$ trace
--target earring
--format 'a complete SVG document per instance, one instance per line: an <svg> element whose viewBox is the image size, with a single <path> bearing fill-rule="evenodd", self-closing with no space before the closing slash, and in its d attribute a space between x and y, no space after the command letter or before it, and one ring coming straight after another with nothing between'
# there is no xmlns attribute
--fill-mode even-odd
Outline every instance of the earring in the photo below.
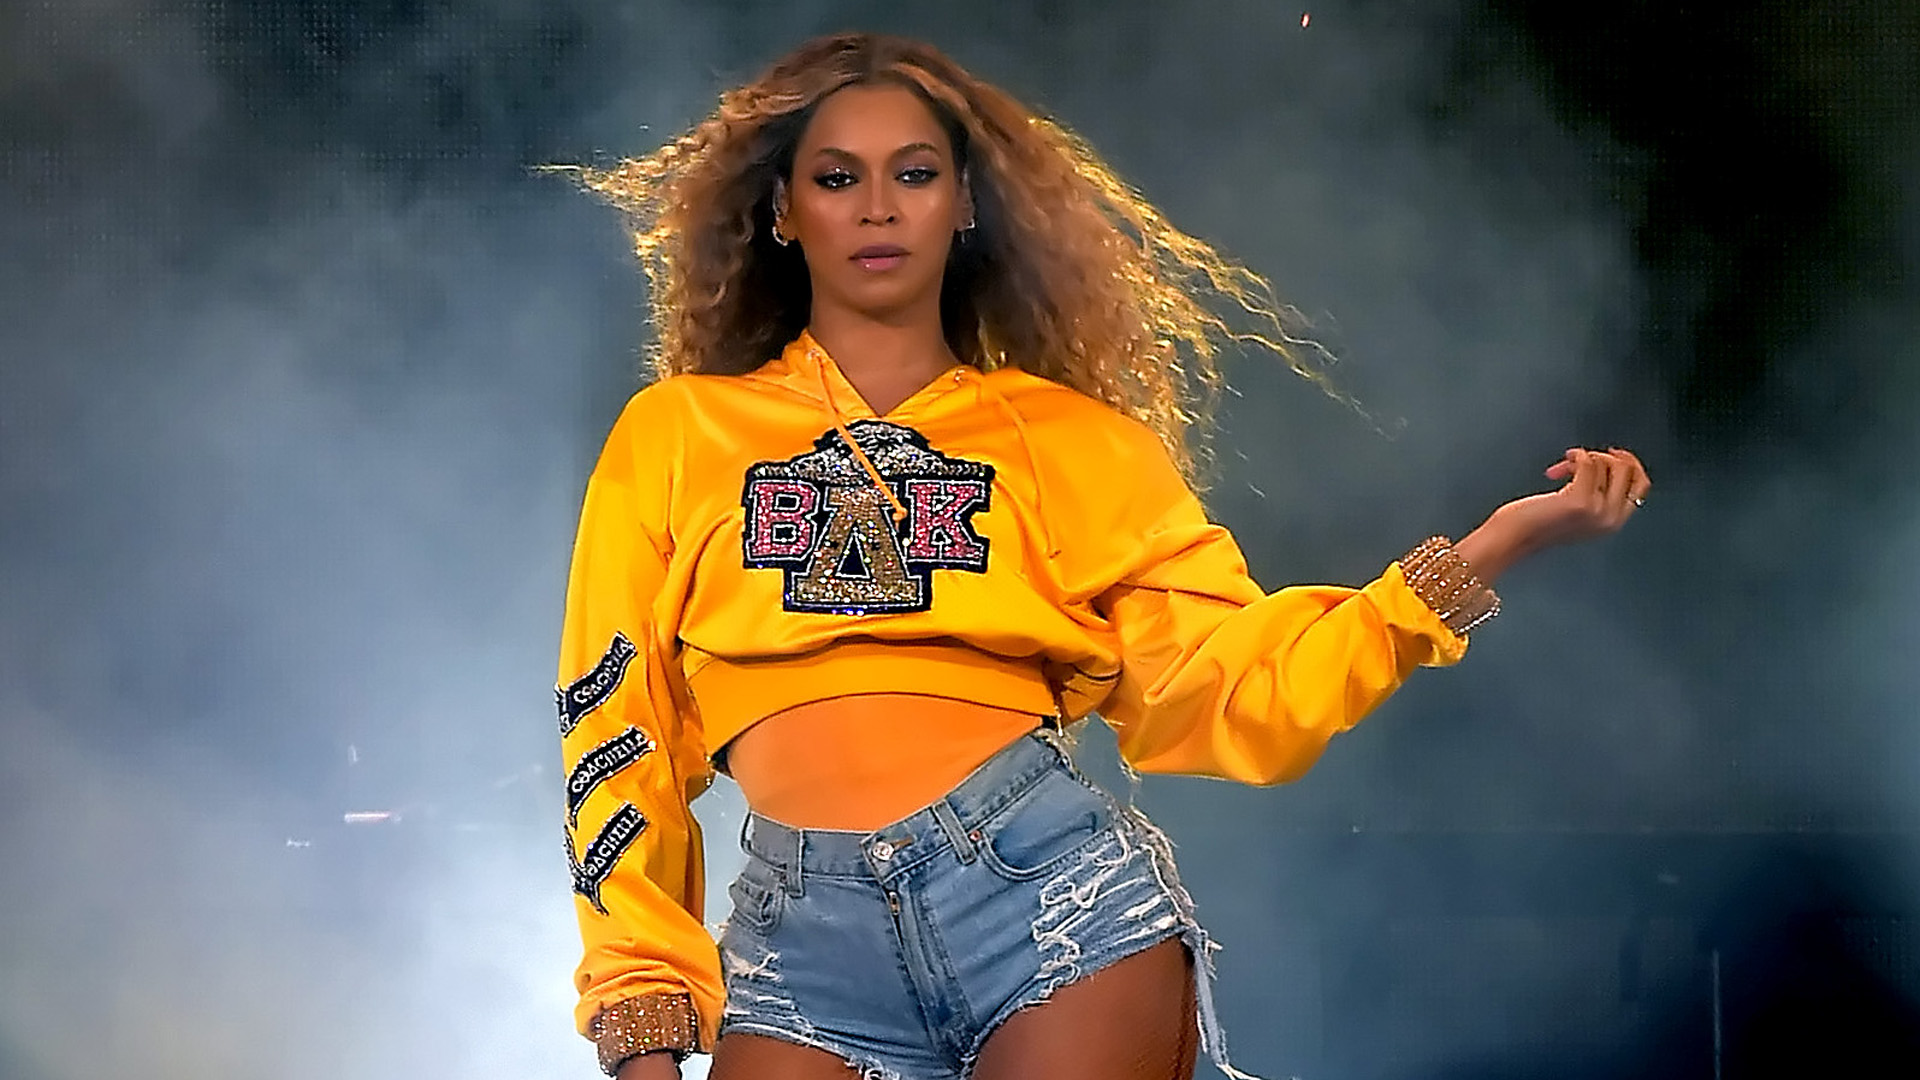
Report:
<svg viewBox="0 0 1920 1080"><path fill-rule="evenodd" d="M790 238L786 236L782 230L783 220L776 218L772 230L773 239L781 246L787 246L790 242Z"/></svg>

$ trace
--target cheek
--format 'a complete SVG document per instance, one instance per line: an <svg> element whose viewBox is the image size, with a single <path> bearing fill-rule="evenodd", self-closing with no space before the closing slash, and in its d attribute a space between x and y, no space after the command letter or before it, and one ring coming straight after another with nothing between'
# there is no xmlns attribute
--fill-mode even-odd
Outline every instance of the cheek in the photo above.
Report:
<svg viewBox="0 0 1920 1080"><path fill-rule="evenodd" d="M796 195L790 202L788 219L796 233L810 234L830 229L832 222L831 208L818 198Z"/></svg>
<svg viewBox="0 0 1920 1080"><path fill-rule="evenodd" d="M917 218L916 233L925 238L932 239L943 235L950 238L959 225L957 192L928 193L922 201Z"/></svg>

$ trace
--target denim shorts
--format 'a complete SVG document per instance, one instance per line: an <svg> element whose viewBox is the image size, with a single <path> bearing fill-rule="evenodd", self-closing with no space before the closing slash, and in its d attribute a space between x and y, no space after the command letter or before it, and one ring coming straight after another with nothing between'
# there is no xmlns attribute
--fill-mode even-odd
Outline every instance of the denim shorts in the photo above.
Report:
<svg viewBox="0 0 1920 1080"><path fill-rule="evenodd" d="M939 801L875 832L797 829L750 812L741 833L747 863L728 890L734 907L719 938L727 995L720 1031L759 1034L832 1052L868 1077L904 1080L956 1080L967 1075L991 1032L1016 1010L1044 1001L1055 989L1167 939L1183 939L1195 961L1202 1043L1217 1064L1228 1069L1211 998L1210 944L1174 867L1169 843L1144 815L1098 788L1075 768L1056 731L1042 728L999 751Z"/></svg>

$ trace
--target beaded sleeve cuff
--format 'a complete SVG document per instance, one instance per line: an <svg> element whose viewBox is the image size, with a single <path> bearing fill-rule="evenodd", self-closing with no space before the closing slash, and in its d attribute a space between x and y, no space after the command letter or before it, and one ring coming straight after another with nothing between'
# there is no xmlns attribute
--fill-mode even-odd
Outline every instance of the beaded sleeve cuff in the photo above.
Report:
<svg viewBox="0 0 1920 1080"><path fill-rule="evenodd" d="M1469 563L1455 552L1451 539L1434 535L1402 557L1400 563L1405 579L1416 595L1430 607L1456 635L1463 635L1500 613L1499 597L1476 577Z"/></svg>
<svg viewBox="0 0 1920 1080"><path fill-rule="evenodd" d="M590 1034L596 1044L600 1066L608 1076L614 1076L626 1060L634 1055L661 1050L672 1050L677 1061L698 1048L698 1020L690 994L652 994L621 1000L603 1009L592 1023Z"/></svg>

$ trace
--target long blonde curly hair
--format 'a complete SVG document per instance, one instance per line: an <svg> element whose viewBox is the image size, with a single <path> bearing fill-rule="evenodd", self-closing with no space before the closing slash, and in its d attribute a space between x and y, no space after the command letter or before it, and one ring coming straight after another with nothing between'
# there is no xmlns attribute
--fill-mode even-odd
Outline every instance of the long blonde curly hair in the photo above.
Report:
<svg viewBox="0 0 1920 1080"><path fill-rule="evenodd" d="M796 146L817 105L848 85L888 81L917 92L946 130L973 196L976 230L953 248L941 287L944 336L960 361L986 371L1009 364L1085 393L1152 427L1189 478L1196 472L1188 429L1208 420L1222 381L1216 359L1217 346L1230 341L1263 347L1324 386L1324 375L1301 358L1322 351L1293 331L1298 314L1278 303L1263 278L1172 225L1077 137L921 42L851 32L813 39L778 61L755 81L724 93L714 114L651 154L607 167L574 167L581 183L625 212L635 249L649 279L654 335L649 361L656 374L748 372L769 360L808 323L811 292L803 257L772 239L775 182L789 180ZM1234 323L1202 302L1210 295L1228 298Z"/></svg>

